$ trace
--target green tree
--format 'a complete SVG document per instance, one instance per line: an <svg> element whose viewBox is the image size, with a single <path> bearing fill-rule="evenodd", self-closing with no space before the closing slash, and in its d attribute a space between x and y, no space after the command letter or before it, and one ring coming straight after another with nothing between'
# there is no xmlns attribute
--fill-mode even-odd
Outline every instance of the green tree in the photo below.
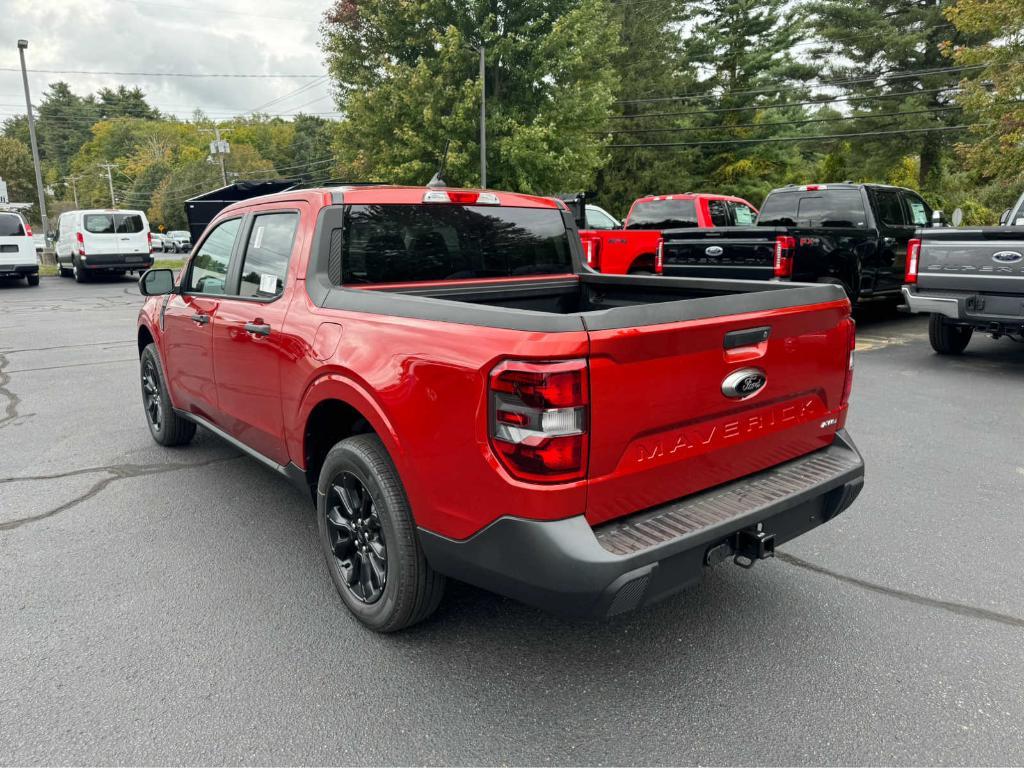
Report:
<svg viewBox="0 0 1024 768"><path fill-rule="evenodd" d="M37 195L32 157L29 147L16 139L4 137L0 137L0 176L7 184L10 201L23 203L30 202L34 204L29 217L34 222L39 222Z"/></svg>
<svg viewBox="0 0 1024 768"><path fill-rule="evenodd" d="M952 27L942 13L952 7L954 0L917 0L913 3L890 0L814 0L807 6L817 36L823 43L812 52L826 62L824 75L844 82L840 90L856 99L848 102L862 119L851 124L850 132L935 128L933 132L858 138L861 176L882 177L910 153L920 157L918 183L919 188L934 188L942 182L943 162L954 139L954 132L942 130L960 124L961 116L955 108L956 88L964 76L975 72L951 70L952 62L942 54L946 40L958 45L968 41L968 37Z"/></svg>
<svg viewBox="0 0 1024 768"><path fill-rule="evenodd" d="M338 172L352 178L424 183L432 176L442 147L450 139L447 180L456 185L479 184L477 46L486 47L488 120L488 181L491 186L529 192L550 192L591 187L597 170L607 162L606 138L592 134L595 126L602 125L616 93L617 79L611 62L618 49L618 29L610 12L609 0L527 0L517 3L481 0L464 3L430 0L397 3L392 0L339 0L325 15L322 43L334 81L340 109L347 114L334 145L340 160Z"/></svg>
<svg viewBox="0 0 1024 768"><path fill-rule="evenodd" d="M964 106L965 120L973 123L971 141L958 146L967 172L973 177L971 186L980 186L979 197L991 207L1000 210L1009 206L1024 186L1024 106L1021 102L1024 91L1024 0L960 0L956 5L947 9L947 15L961 36L989 41L974 45L950 46L949 51L958 65L983 67L977 77L964 79L962 93L958 100Z"/></svg>

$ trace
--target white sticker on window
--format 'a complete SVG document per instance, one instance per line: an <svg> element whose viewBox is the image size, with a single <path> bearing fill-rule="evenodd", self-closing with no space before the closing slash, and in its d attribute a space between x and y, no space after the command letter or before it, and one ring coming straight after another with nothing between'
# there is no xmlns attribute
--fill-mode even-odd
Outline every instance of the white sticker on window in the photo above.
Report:
<svg viewBox="0 0 1024 768"><path fill-rule="evenodd" d="M253 243L253 248L257 249L261 247L262 237L263 237L264 227L261 225L256 227Z"/></svg>
<svg viewBox="0 0 1024 768"><path fill-rule="evenodd" d="M1018 226L1024 226L1024 217L1018 217L1016 220L1015 225Z"/></svg>
<svg viewBox="0 0 1024 768"><path fill-rule="evenodd" d="M261 293L274 294L277 292L277 276L273 274L261 274L260 279L260 287L259 289Z"/></svg>

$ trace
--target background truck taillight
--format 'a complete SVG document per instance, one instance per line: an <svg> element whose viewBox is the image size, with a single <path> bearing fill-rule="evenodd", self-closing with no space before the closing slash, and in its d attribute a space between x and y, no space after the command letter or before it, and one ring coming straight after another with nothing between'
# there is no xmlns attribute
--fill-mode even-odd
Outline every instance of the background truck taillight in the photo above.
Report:
<svg viewBox="0 0 1024 768"><path fill-rule="evenodd" d="M148 248L150 254L154 253L153 245L152 232L147 232Z"/></svg>
<svg viewBox="0 0 1024 768"><path fill-rule="evenodd" d="M658 240L657 245L654 263L654 270L655 274L663 274L664 250L664 238L660 237Z"/></svg>
<svg viewBox="0 0 1024 768"><path fill-rule="evenodd" d="M796 242L794 237L785 235L776 236L775 244L774 259L774 268L773 272L775 277L784 278L792 277L793 272L793 259L796 247Z"/></svg>
<svg viewBox="0 0 1024 768"><path fill-rule="evenodd" d="M848 403L852 388L853 380L855 354L856 332L856 323L852 318L848 318L848 355L846 376L841 401L841 405L845 405Z"/></svg>
<svg viewBox="0 0 1024 768"><path fill-rule="evenodd" d="M913 284L917 283L918 276L919 260L921 248L921 239L911 239L908 244L905 267L905 278L904 282L907 284Z"/></svg>
<svg viewBox="0 0 1024 768"><path fill-rule="evenodd" d="M582 244L587 265L595 270L600 270L600 239L589 237L583 240Z"/></svg>
<svg viewBox="0 0 1024 768"><path fill-rule="evenodd" d="M492 449L505 468L517 479L541 483L567 482L584 478L588 459L589 397L587 361L579 359L554 362L504 361L491 371L489 386L489 431Z"/></svg>
<svg viewBox="0 0 1024 768"><path fill-rule="evenodd" d="M78 245L78 255L82 256L86 255L83 232L77 232L76 237Z"/></svg>
<svg viewBox="0 0 1024 768"><path fill-rule="evenodd" d="M31 226L31 225L26 222L24 226L25 232L26 232L26 236L31 237L33 236L33 232Z"/></svg>

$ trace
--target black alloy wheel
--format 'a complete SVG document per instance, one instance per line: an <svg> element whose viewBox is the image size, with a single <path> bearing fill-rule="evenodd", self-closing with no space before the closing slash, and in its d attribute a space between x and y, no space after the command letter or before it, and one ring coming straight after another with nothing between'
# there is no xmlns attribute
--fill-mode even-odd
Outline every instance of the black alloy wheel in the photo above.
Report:
<svg viewBox="0 0 1024 768"><path fill-rule="evenodd" d="M141 378L145 411L153 431L159 433L163 422L163 408L162 395L154 361L150 357L143 361L141 369Z"/></svg>
<svg viewBox="0 0 1024 768"><path fill-rule="evenodd" d="M348 592L361 603L373 604L382 597L387 581L387 548L379 516L371 494L359 478L351 472L343 471L333 478L329 486L326 509L327 529L333 556Z"/></svg>

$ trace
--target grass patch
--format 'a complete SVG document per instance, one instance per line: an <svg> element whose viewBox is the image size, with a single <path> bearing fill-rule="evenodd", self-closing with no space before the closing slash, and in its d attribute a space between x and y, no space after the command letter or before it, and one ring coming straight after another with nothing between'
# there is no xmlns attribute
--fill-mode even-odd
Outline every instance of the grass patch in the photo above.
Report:
<svg viewBox="0 0 1024 768"><path fill-rule="evenodd" d="M56 265L44 265L39 266L39 276L52 277L58 275L58 269Z"/></svg>
<svg viewBox="0 0 1024 768"><path fill-rule="evenodd" d="M154 268L162 268L171 269L176 271L181 269L184 263L184 258L176 258L172 259L155 259L154 264ZM58 275L58 267L54 265L41 264L39 268L39 275L45 277L53 277Z"/></svg>

